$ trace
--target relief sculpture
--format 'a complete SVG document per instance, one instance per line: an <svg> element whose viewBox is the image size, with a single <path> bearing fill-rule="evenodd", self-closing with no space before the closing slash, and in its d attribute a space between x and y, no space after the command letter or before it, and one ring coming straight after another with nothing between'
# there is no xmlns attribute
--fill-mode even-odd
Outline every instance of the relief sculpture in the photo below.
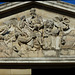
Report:
<svg viewBox="0 0 75 75"><path fill-rule="evenodd" d="M17 18L12 18L5 22L4 21L2 25L0 25L0 57L48 57L46 56L53 57L60 57L62 55L75 55L75 29L71 27L70 26L70 20L66 17L60 16L56 16L51 19L48 19L44 20L43 17L35 13L37 12L35 8L31 8L30 11L30 16L29 20L24 14L22 17L21 16L19 21Z"/></svg>

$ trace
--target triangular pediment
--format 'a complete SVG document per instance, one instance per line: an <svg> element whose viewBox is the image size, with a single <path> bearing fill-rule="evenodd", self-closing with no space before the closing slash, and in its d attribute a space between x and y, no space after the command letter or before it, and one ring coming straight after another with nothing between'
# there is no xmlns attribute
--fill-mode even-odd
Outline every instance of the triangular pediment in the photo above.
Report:
<svg viewBox="0 0 75 75"><path fill-rule="evenodd" d="M27 2L21 2L15 4L13 3L11 7L9 7L10 5L8 2L8 6L1 9L0 14L1 14L0 19L0 52L1 53L0 57L2 58L2 57L6 58L7 57L15 59L14 58L16 57L21 58L25 58L25 59L29 58L33 57L31 58L52 57L58 57L60 61L60 57L75 57L75 25L75 18L74 14L75 14L74 6L70 5L69 6L67 10L67 4L62 5L62 3L60 2L54 2L38 1L32 2L34 1L29 1Z"/></svg>

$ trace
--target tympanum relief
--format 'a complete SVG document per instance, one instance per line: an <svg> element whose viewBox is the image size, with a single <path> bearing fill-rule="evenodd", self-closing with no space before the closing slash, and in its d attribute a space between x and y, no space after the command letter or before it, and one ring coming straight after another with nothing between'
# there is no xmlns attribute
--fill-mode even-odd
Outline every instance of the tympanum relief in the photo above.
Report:
<svg viewBox="0 0 75 75"><path fill-rule="evenodd" d="M56 16L50 19L43 19L43 17L35 13L37 12L35 8L31 8L33 9L30 9L30 16L32 16L28 19L24 14L22 17L21 16L19 21L16 17L12 18L9 20L5 22L4 21L2 25L0 25L0 57L47 57L45 56L54 57L60 57L62 55L75 55L75 29L70 27L70 19L69 21L68 17L62 16Z"/></svg>

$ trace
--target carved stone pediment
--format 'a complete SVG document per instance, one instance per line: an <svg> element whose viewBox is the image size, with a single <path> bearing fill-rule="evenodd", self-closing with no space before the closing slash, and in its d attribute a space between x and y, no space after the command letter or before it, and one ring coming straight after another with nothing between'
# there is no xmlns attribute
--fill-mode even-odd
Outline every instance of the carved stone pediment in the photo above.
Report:
<svg viewBox="0 0 75 75"><path fill-rule="evenodd" d="M33 6L33 4L31 8L30 8L15 14L8 16L4 18L0 19L0 60L7 60L11 61L16 60L14 61L19 60L19 61L23 60L23 61L28 63L28 60L30 60L30 62L34 60L34 62L38 61L39 60L43 62L44 61L46 62L47 60L50 64L50 62L61 60L63 63L63 61L62 59L66 60L64 61L69 60L66 58L69 57L69 59L72 59L71 57L75 57L75 25L74 27L75 22L75 18L70 16L54 12L54 11L44 9L38 6L36 7ZM35 4L34 1L33 3Z"/></svg>

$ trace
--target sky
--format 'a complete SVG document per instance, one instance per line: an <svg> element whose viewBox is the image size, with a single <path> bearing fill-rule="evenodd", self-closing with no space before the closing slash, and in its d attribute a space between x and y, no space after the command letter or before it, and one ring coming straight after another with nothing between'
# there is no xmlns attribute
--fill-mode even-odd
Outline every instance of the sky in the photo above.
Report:
<svg viewBox="0 0 75 75"><path fill-rule="evenodd" d="M75 4L75 0L60 0L71 4ZM0 4L6 3L4 2L0 2Z"/></svg>
<svg viewBox="0 0 75 75"><path fill-rule="evenodd" d="M6 3L4 2L0 2L0 4Z"/></svg>
<svg viewBox="0 0 75 75"><path fill-rule="evenodd" d="M75 0L60 0L71 4L74 4L75 6Z"/></svg>

